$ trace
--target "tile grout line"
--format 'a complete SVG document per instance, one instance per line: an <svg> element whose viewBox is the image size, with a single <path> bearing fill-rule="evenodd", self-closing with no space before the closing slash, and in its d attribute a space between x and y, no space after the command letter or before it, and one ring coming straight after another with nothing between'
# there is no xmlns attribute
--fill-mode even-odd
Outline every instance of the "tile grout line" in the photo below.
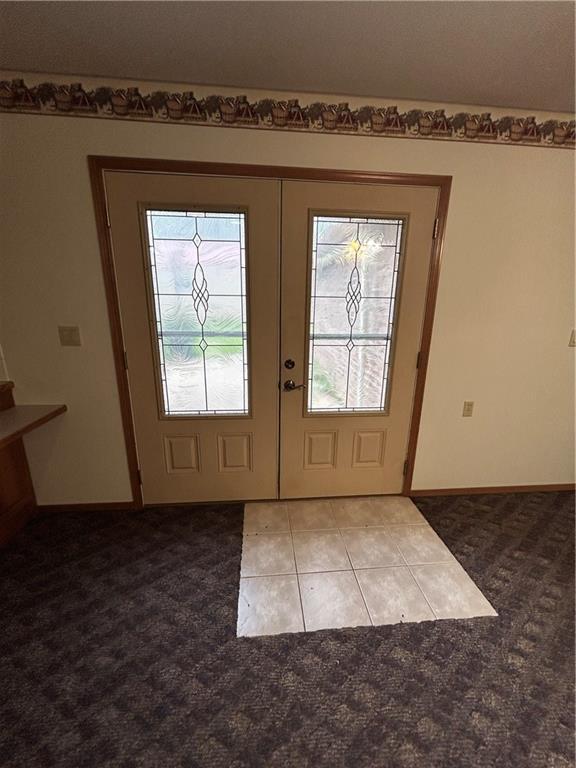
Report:
<svg viewBox="0 0 576 768"><path fill-rule="evenodd" d="M348 530L380 529L388 529L392 527L421 527L426 526L435 532L428 521L414 523L392 522L387 522L370 525L348 525L340 526L336 525L330 526L290 529L296 533L301 533L327 531ZM273 531L264 529L243 533L246 536L260 535L264 533L283 533L288 531Z"/></svg>
<svg viewBox="0 0 576 768"><path fill-rule="evenodd" d="M338 569L332 568L324 569L320 571L310 570L299 571L296 566L295 571L281 572L274 572L241 576L248 579L272 576L301 575L308 575L320 573L332 573L347 572L352 570L358 572L380 570L387 570L397 568L407 568L411 571L412 566L418 567L432 565L451 565L452 563L448 561L433 561L418 563L409 563L403 558L402 553L399 553L403 560L401 563L394 563L386 565L382 565L359 567L342 568Z"/></svg>
<svg viewBox="0 0 576 768"><path fill-rule="evenodd" d="M411 576L430 609L435 620L440 620L440 618L434 610L424 591L415 576L411 566L404 555L399 545L396 545L405 564L408 569ZM438 536L430 524L428 520L424 519L424 524ZM442 542L452 557L454 557L444 542ZM441 564L439 563L427 563L430 564Z"/></svg>
<svg viewBox="0 0 576 768"><path fill-rule="evenodd" d="M294 544L292 524L289 511L285 505L288 522L293 555L294 560L294 564L297 586L300 605L304 632L307 632L306 623L303 606L299 575L298 567L295 554L295 548Z"/></svg>
<svg viewBox="0 0 576 768"><path fill-rule="evenodd" d="M342 538L350 563L364 603L366 607L372 626L375 626L373 617L368 607L364 593L356 572L357 570L354 566L347 548L346 542L342 534L342 529L339 528L341 538ZM405 560L399 548L392 539L391 543L397 550L403 560ZM363 526L364 529L379 527L380 528L386 526L381 525L379 526ZM360 570L372 570L370 569L357 569ZM343 530L350 530L348 527ZM393 566L382 566L385 567L395 567Z"/></svg>
<svg viewBox="0 0 576 768"><path fill-rule="evenodd" d="M430 565L450 565L457 564L471 581L478 588L476 584L464 567L451 551L444 541L435 530L430 523L426 520L426 524L435 535L441 542L450 556L451 560L417 563L408 563L402 552L401 554L408 568L413 579L430 608L436 620L441 620L446 617L439 616L432 606L426 594L420 584L413 571L413 567L418 567ZM484 598L487 599L482 591L479 590Z"/></svg>
<svg viewBox="0 0 576 768"><path fill-rule="evenodd" d="M241 637L240 632L244 626L245 622L243 622L242 628L239 626L240 618L240 606L242 583L242 563L244 548L244 531L246 515L246 506L244 503L242 511L243 522L242 527L242 537L241 554L239 570L237 599L236 616L236 638Z"/></svg>
<svg viewBox="0 0 576 768"><path fill-rule="evenodd" d="M397 544L397 547L403 560L404 560L405 564L408 569L410 574L418 589L424 598L432 613L435 621L441 619L437 615L420 585L413 572L411 567L403 553Z"/></svg>
<svg viewBox="0 0 576 768"><path fill-rule="evenodd" d="M362 599L364 605L366 609L368 617L370 621L371 626L375 626L374 622L366 601L362 588L357 576L349 553L343 536L340 528L338 528L339 534L345 549L346 554L350 564L354 578L359 589Z"/></svg>
<svg viewBox="0 0 576 768"><path fill-rule="evenodd" d="M483 617L486 614L481 614L470 616L439 616L433 608L415 576L414 575L411 565L407 563L407 565L413 578L431 609L436 620L453 620L477 618ZM454 558L470 581L478 591L482 597L490 606L495 612L497 617L498 615L490 602L482 591L471 577L463 566ZM451 563L444 561L444 562L412 564L418 566L425 565L451 565Z"/></svg>
<svg viewBox="0 0 576 768"><path fill-rule="evenodd" d="M251 534L244 534L245 509L244 511L242 543L244 546L244 537L250 535L256 535L264 533L289 533L290 537L294 569L294 573L284 574L259 574L251 576L242 576L242 568L240 571L240 583L243 579L251 579L272 576L289 576L294 575L296 579L296 583L298 591L299 601L301 612L303 628L304 632L307 632L302 600L296 560L291 522L288 510L284 501L278 503L285 508L289 529L288 531L268 531L270 530L255 531ZM242 552L243 554L243 545Z"/></svg>

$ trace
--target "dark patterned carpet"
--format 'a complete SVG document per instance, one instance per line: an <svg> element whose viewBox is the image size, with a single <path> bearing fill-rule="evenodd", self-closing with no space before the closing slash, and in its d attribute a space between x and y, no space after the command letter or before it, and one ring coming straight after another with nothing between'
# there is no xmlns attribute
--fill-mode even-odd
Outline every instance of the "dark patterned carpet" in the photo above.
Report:
<svg viewBox="0 0 576 768"><path fill-rule="evenodd" d="M573 599L573 495L552 494L427 498L416 502L498 611L500 617L327 631L255 639L235 637L242 522L241 507L178 508L131 513L69 513L38 518L0 556L0 765L4 768L243 768L247 767L412 768L563 768L573 765Z"/></svg>

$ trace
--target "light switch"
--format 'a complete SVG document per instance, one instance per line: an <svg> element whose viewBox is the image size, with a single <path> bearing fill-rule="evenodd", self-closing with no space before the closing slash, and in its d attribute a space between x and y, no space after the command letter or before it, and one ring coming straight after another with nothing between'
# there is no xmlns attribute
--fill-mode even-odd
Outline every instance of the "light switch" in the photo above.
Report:
<svg viewBox="0 0 576 768"><path fill-rule="evenodd" d="M473 414L474 401L464 401L462 415L464 417L471 417Z"/></svg>
<svg viewBox="0 0 576 768"><path fill-rule="evenodd" d="M80 330L78 326L58 326L58 332L61 346L81 346Z"/></svg>

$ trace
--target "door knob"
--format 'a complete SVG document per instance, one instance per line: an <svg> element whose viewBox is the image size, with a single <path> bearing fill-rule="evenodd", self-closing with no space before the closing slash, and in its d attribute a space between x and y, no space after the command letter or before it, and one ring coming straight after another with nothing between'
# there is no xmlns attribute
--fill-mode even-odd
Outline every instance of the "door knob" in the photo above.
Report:
<svg viewBox="0 0 576 768"><path fill-rule="evenodd" d="M284 390L287 391L292 391L298 389L302 389L306 388L306 384L298 384L298 385L291 379L289 379L284 382Z"/></svg>

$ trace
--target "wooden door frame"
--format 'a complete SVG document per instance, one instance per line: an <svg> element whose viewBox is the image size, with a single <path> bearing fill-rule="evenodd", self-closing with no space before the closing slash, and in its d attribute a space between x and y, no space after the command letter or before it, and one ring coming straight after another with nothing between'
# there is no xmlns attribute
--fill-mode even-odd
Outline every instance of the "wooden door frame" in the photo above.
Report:
<svg viewBox="0 0 576 768"><path fill-rule="evenodd" d="M129 385L125 359L119 302L110 234L104 178L104 171L114 171L232 177L265 178L269 179L432 187L439 188L436 232L431 234L431 252L425 310L410 428L407 456L407 468L404 479L402 495L410 495L412 481L434 318L452 177L439 175L408 174L345 170L167 160L108 156L88 156L88 162L102 265L117 381L134 508L142 508L143 502Z"/></svg>

